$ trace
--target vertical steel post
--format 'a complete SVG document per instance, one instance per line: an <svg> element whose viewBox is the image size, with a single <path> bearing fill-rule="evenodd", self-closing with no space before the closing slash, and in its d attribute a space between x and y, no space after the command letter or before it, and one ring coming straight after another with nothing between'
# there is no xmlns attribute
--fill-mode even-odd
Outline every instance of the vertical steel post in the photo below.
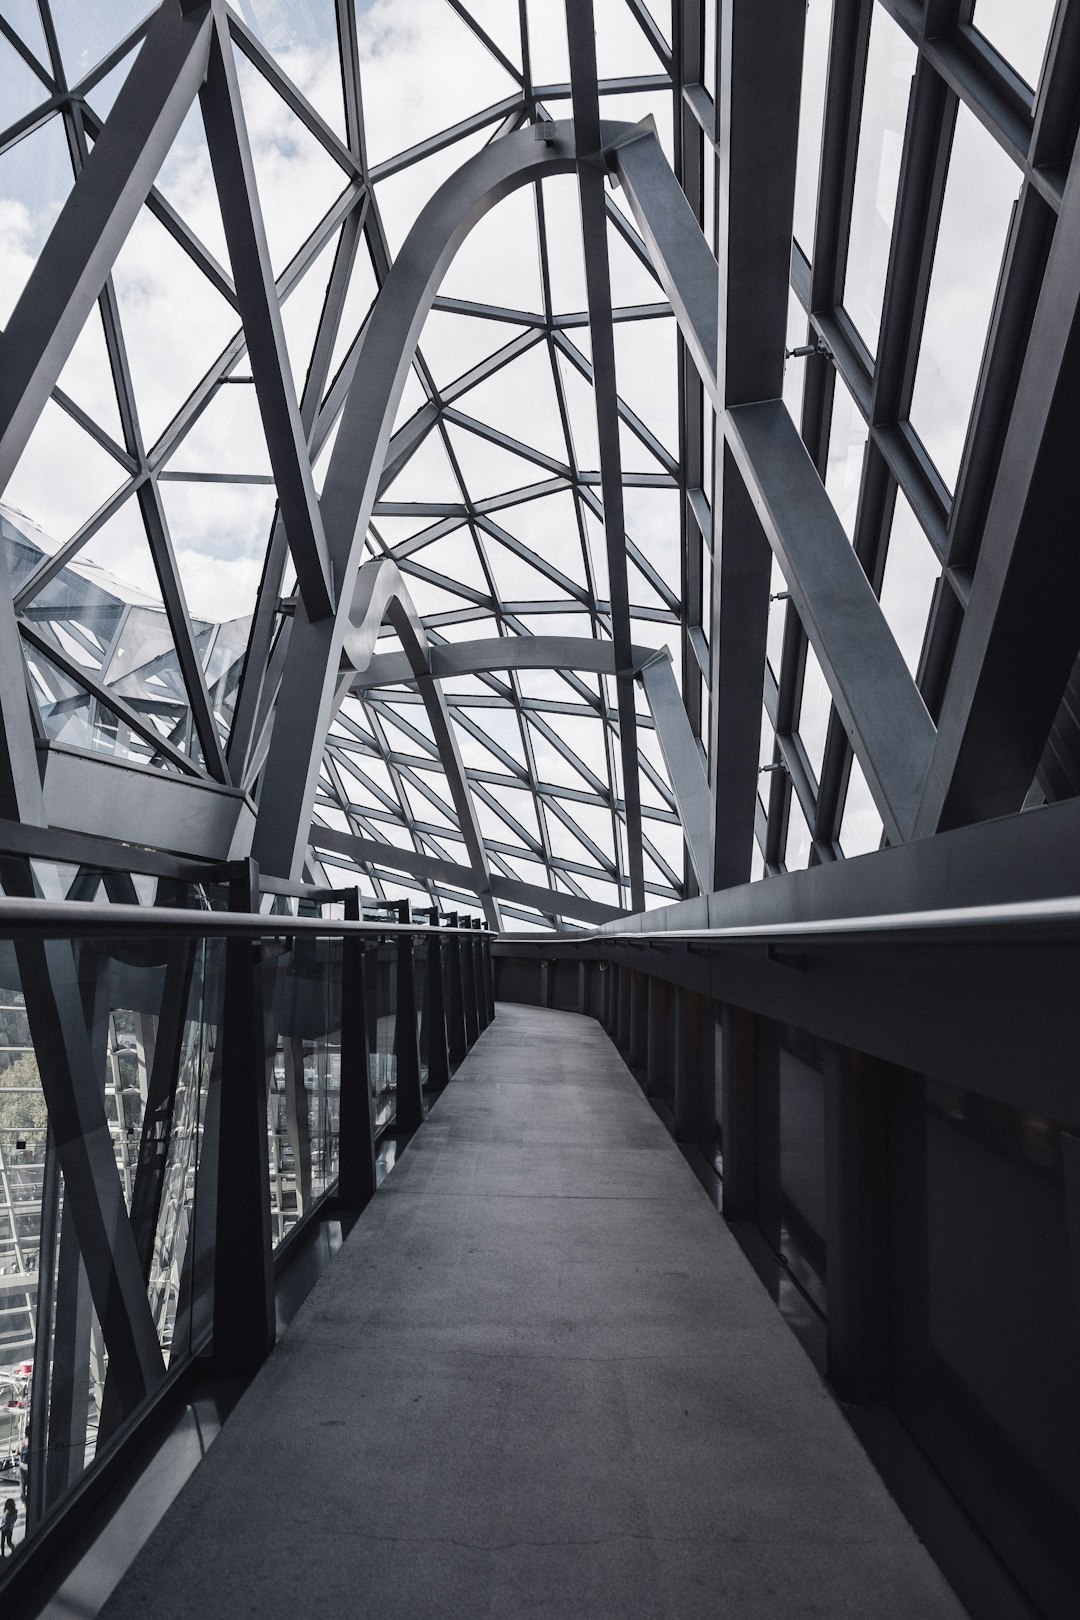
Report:
<svg viewBox="0 0 1080 1620"><path fill-rule="evenodd" d="M438 925L438 909L431 908L431 926L427 939L427 962L425 980L425 1004L424 1015L427 1040L429 1086L433 1089L442 1089L450 1079L450 1068L443 966L443 937Z"/></svg>
<svg viewBox="0 0 1080 1620"><path fill-rule="evenodd" d="M462 1002L465 1028L466 1050L471 1049L478 1036L475 960L471 932L471 919L465 919L461 925L463 931L459 937L459 942L462 965Z"/></svg>
<svg viewBox="0 0 1080 1620"><path fill-rule="evenodd" d="M397 968L396 977L396 1008L394 1042L397 1084L396 1103L396 1127L399 1132L412 1133L423 1123L422 1078L418 1034L413 937L406 932L395 935ZM405 924L411 921L408 900L399 903L399 920Z"/></svg>
<svg viewBox="0 0 1080 1620"><path fill-rule="evenodd" d="M459 920L457 913L450 913L447 918L448 932L446 938L447 960L446 983L447 1034L450 1063L454 1068L462 1062L468 1050L468 1041L464 1009L463 970L461 940L458 932Z"/></svg>
<svg viewBox="0 0 1080 1620"><path fill-rule="evenodd" d="M219 1134L217 1165L212 1361L216 1374L253 1374L275 1342L275 1314L272 1258L264 1018L259 970L260 942L239 938L226 941ZM249 858L236 864L229 878L229 906L232 911L249 912L258 909L258 867Z"/></svg>
<svg viewBox="0 0 1080 1620"><path fill-rule="evenodd" d="M339 1172L336 1205L344 1210L361 1210L376 1190L375 1136L371 1081L371 1044L365 992L367 946L362 936L348 935L343 939L341 1001L341 1069L339 1103ZM345 919L358 921L361 915L361 896L358 888L345 895ZM375 968L375 952L371 964Z"/></svg>

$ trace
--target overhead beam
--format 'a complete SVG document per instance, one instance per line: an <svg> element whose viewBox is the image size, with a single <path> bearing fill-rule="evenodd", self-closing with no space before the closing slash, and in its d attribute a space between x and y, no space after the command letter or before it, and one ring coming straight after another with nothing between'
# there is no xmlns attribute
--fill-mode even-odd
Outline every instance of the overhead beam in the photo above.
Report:
<svg viewBox="0 0 1080 1620"><path fill-rule="evenodd" d="M719 279L716 262L700 230L690 230L691 212L669 169L652 150L655 137L642 133L618 149L615 161L635 217L648 240L664 290L670 298L721 423L724 443L771 549L778 560L890 838L910 838L935 739L932 722L861 565L782 399L769 397L753 403L729 402L705 356L728 351L717 320ZM772 373L763 365L757 387L780 387L783 372L777 360ZM749 357L743 356L738 374L741 393L752 376ZM753 585L754 602L760 612L761 568Z"/></svg>

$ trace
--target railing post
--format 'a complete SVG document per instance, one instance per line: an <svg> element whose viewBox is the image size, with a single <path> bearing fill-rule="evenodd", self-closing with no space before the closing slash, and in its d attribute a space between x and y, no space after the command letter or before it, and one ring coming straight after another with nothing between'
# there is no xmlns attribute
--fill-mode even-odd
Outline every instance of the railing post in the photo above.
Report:
<svg viewBox="0 0 1080 1620"><path fill-rule="evenodd" d="M464 1012L463 967L458 913L448 913L447 920L448 932L446 938L447 958L445 979L448 1051L451 1065L455 1067L462 1062L468 1050L468 1043Z"/></svg>
<svg viewBox="0 0 1080 1620"><path fill-rule="evenodd" d="M343 941L341 1001L341 1070L339 1100L339 1172L336 1205L344 1210L361 1210L376 1190L375 1130L372 1102L370 1062L371 1047L365 995L366 943L360 935L346 935ZM345 919L358 921L362 913L360 891L356 888L345 896Z"/></svg>
<svg viewBox="0 0 1080 1620"><path fill-rule="evenodd" d="M482 937L482 958L484 970L484 982L488 1016L487 1020L489 1024L495 1019L494 959L492 951L492 937L490 932L486 932Z"/></svg>
<svg viewBox="0 0 1080 1620"><path fill-rule="evenodd" d="M275 1311L272 1260L264 1019L258 964L260 944L244 937L226 941L215 1217L212 1361L216 1374L250 1374L261 1364L275 1342ZM253 860L244 860L229 876L229 908L236 913L257 909L258 869Z"/></svg>
<svg viewBox="0 0 1080 1620"><path fill-rule="evenodd" d="M397 951L396 1006L394 1041L396 1076L396 1129L403 1133L412 1133L423 1123L422 1079L418 1035L415 977L412 934L400 933L394 936ZM409 901L402 901L399 908L399 918L404 924L410 921Z"/></svg>
<svg viewBox="0 0 1080 1620"><path fill-rule="evenodd" d="M478 1036L487 1026L487 997L484 982L482 943L483 922L478 918L472 921L474 933L469 943L473 962L473 978L476 1001L477 1023Z"/></svg>
<svg viewBox="0 0 1080 1620"><path fill-rule="evenodd" d="M450 1069L443 967L443 938L438 926L439 918L438 908L432 908L430 915L431 927L427 940L427 964L425 980L425 1022L427 1033L428 1071L429 1086L433 1089L442 1089L450 1080Z"/></svg>
<svg viewBox="0 0 1080 1620"><path fill-rule="evenodd" d="M460 951L462 963L462 1000L467 1050L471 1049L478 1036L477 1015L477 1002L475 978L475 962L471 933L472 919L466 919L461 926L467 931L460 935Z"/></svg>

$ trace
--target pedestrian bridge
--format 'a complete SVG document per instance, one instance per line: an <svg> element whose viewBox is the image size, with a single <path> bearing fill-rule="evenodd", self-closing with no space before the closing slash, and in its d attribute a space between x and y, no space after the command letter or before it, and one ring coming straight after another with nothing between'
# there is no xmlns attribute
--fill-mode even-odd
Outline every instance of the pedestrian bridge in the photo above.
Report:
<svg viewBox="0 0 1080 1620"><path fill-rule="evenodd" d="M824 1385L600 1024L578 1014L503 1004L261 1369L215 1442L101 1612L114 1619L202 1620L239 1614L475 1617L738 1616L946 1620L964 1612L893 1501Z"/></svg>

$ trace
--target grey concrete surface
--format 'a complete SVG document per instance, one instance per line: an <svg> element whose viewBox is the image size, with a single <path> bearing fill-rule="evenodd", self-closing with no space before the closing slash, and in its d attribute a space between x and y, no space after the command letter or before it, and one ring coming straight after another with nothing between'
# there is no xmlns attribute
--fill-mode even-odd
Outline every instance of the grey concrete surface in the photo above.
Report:
<svg viewBox="0 0 1080 1620"><path fill-rule="evenodd" d="M789 1620L961 1620L963 1611L893 1502L803 1353L598 1024L576 1015L504 1005L240 1403L214 1446L101 1613L113 1620L211 1620L227 1616L604 1620Z"/></svg>

